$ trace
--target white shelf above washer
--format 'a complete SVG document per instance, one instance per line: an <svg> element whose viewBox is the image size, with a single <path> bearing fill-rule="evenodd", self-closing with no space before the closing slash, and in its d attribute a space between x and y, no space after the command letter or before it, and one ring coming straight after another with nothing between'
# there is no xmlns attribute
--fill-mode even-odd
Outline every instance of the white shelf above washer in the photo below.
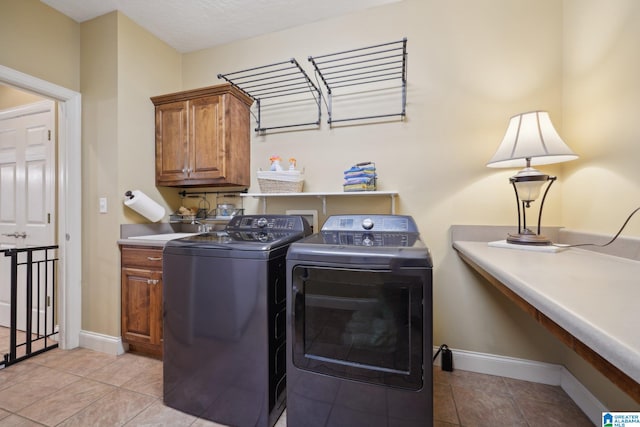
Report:
<svg viewBox="0 0 640 427"><path fill-rule="evenodd" d="M326 201L327 197L353 197L366 196L370 197L379 196L385 196L390 197L391 203L391 214L395 214L395 197L399 195L398 191L353 191L349 192L310 192L288 193L240 193L241 197L252 197L261 199L263 213L266 213L267 207L267 199L271 197L278 197L282 198L291 197L313 197L322 198L323 214L326 214Z"/></svg>

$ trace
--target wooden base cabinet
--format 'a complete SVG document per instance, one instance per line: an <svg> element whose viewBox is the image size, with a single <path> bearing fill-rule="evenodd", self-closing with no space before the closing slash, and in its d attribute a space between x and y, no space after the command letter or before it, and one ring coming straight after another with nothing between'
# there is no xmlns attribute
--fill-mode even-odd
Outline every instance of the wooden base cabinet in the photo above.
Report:
<svg viewBox="0 0 640 427"><path fill-rule="evenodd" d="M156 149L156 185L161 186L195 187L210 186L237 186L248 187L250 183L250 110L252 99L235 87L229 84L208 87L150 98L155 105Z"/></svg>
<svg viewBox="0 0 640 427"><path fill-rule="evenodd" d="M162 248L131 246L121 246L121 322L122 338L124 342L128 343L130 351L160 358L162 357L163 334L162 325Z"/></svg>

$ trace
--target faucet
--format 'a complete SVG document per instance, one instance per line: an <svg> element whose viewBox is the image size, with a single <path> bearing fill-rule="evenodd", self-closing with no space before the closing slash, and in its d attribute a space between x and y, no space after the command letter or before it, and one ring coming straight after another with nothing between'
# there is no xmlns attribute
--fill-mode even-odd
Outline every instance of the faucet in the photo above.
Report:
<svg viewBox="0 0 640 427"><path fill-rule="evenodd" d="M195 223L198 224L198 232L201 233L207 233L212 231L212 225L207 223L203 223L199 221L196 220Z"/></svg>

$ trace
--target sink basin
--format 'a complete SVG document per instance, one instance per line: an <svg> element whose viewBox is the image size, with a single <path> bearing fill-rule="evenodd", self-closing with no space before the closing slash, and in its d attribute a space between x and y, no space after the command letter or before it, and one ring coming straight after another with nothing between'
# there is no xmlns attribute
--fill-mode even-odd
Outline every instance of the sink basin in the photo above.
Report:
<svg viewBox="0 0 640 427"><path fill-rule="evenodd" d="M159 234L149 235L137 236L129 237L129 239L140 240L150 240L163 241L167 241L179 238L191 236L196 235L201 233L167 233L163 234Z"/></svg>

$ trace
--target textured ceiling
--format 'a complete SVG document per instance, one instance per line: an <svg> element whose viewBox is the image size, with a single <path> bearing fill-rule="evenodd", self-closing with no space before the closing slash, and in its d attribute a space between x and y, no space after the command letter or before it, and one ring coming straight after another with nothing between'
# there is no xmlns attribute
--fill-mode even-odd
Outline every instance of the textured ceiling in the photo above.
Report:
<svg viewBox="0 0 640 427"><path fill-rule="evenodd" d="M40 0L44 3L54 8L78 22L82 22L115 10L120 11L139 25L180 52L185 53L256 36L344 14L402 0L179 0Z"/></svg>

